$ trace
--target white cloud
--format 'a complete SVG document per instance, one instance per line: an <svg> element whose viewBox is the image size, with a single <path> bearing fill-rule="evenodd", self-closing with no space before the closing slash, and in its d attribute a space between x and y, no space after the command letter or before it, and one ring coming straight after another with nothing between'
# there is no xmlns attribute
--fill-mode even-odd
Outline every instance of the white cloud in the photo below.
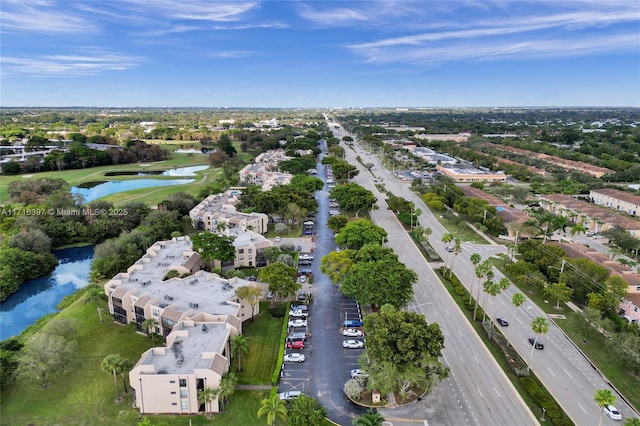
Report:
<svg viewBox="0 0 640 426"><path fill-rule="evenodd" d="M136 67L141 62L141 58L107 53L95 52L97 53L62 55L46 55L38 57L0 57L0 62L3 66L3 73L18 73L39 76L60 76L83 75L95 75L107 71L120 71Z"/></svg>
<svg viewBox="0 0 640 426"><path fill-rule="evenodd" d="M225 22L235 21L240 19L245 14L256 7L256 2L201 1L197 0L184 1L164 0L156 0L150 3L148 0L128 0L129 4L143 9L147 13L151 13L156 12L168 18L177 19L206 21Z"/></svg>
<svg viewBox="0 0 640 426"><path fill-rule="evenodd" d="M355 21L368 21L370 18L365 14L354 9L342 8L338 8L322 11L313 9L308 5L301 5L299 8L299 14L306 19L321 25L343 25L352 23Z"/></svg>
<svg viewBox="0 0 640 426"><path fill-rule="evenodd" d="M52 33L78 33L91 31L95 26L95 24L80 17L56 9L56 4L51 2L44 1L22 0L3 0L0 10L0 19L2 31Z"/></svg>

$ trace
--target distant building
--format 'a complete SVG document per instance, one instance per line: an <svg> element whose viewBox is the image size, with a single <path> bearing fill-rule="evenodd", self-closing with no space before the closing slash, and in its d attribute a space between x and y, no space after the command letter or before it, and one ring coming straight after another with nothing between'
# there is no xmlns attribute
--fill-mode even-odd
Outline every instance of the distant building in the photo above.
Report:
<svg viewBox="0 0 640 426"><path fill-rule="evenodd" d="M290 183L293 176L289 173L281 173L278 166L280 162L292 158L285 155L284 149L279 149L275 150L270 150L257 156L255 160L255 164L249 164L239 171L240 181L244 184L254 184L260 186L265 191L269 190L278 185L286 185Z"/></svg>
<svg viewBox="0 0 640 426"><path fill-rule="evenodd" d="M268 225L268 215L256 212L248 213L238 212L235 207L239 200L239 191L235 190L220 194L214 194L209 196L192 209L189 213L193 227L202 230L208 230L215 233L225 229L230 229L237 228L245 230L251 230L260 234L266 233Z"/></svg>
<svg viewBox="0 0 640 426"><path fill-rule="evenodd" d="M409 150L410 153L418 157L431 164L453 165L457 163L457 160L447 155L441 154L435 151L425 147L415 147Z"/></svg>
<svg viewBox="0 0 640 426"><path fill-rule="evenodd" d="M445 166L438 164L435 168L443 174L449 177L458 183L489 182L506 182L506 175L502 172L493 172L481 170L471 166L453 166L455 165Z"/></svg>

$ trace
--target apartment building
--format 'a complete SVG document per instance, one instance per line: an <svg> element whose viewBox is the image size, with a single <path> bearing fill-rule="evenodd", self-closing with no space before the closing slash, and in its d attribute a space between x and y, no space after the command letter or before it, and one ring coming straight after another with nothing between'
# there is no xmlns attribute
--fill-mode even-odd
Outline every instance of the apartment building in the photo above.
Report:
<svg viewBox="0 0 640 426"><path fill-rule="evenodd" d="M236 278L224 279L218 275L201 270L201 257L193 249L189 237L178 237L167 241L156 242L143 256L124 272L116 275L104 285L110 313L115 321L122 324L135 323L139 332L149 332L143 328L144 321L151 318L156 321L154 332L163 336L166 341L166 346L153 348L143 354L129 374L131 385L134 390L134 405L143 413L198 413L206 408L198 402L197 392L205 388L217 389L221 378L229 369L229 337L242 333L242 322L259 312L259 306L252 306L248 301L238 298L234 291L239 287L254 284L247 280ZM218 403L214 401L207 411L218 412Z"/></svg>
<svg viewBox="0 0 640 426"><path fill-rule="evenodd" d="M640 196L635 195L617 189L609 188L591 190L589 197L594 204L608 207L620 211L622 211L632 216L640 216Z"/></svg>
<svg viewBox="0 0 640 426"><path fill-rule="evenodd" d="M260 234L266 233L268 225L268 217L266 214L257 212L249 213L238 212L235 207L239 202L239 197L240 192L237 190L231 190L221 194L213 194L209 196L192 209L189 213L193 227L202 230L208 230L215 233L228 229L234 229L251 230Z"/></svg>
<svg viewBox="0 0 640 426"><path fill-rule="evenodd" d="M248 230L244 230L237 228L230 228L223 233L235 238L233 242L236 251L236 255L234 261L235 268L247 267L266 266L266 262L262 253L265 248L273 246L273 242L267 239L259 233Z"/></svg>
<svg viewBox="0 0 640 426"><path fill-rule="evenodd" d="M256 157L254 164L249 164L239 171L240 181L245 184L254 184L260 186L266 191L277 185L285 185L290 183L293 176L288 173L282 173L278 171L278 164L282 161L290 159L285 153L284 149L276 149L262 153Z"/></svg>

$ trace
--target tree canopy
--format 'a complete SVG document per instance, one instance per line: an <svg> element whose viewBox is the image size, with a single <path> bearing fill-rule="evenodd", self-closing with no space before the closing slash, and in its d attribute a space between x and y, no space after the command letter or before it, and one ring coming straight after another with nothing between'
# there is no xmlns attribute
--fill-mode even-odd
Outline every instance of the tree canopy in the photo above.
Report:
<svg viewBox="0 0 640 426"><path fill-rule="evenodd" d="M353 213L358 217L360 212L369 212L377 199L373 193L359 185L352 183L348 183L346 184L337 186L331 190L331 195L336 201L342 211Z"/></svg>
<svg viewBox="0 0 640 426"><path fill-rule="evenodd" d="M215 234L209 231L205 231L194 235L191 238L193 245L193 250L199 253L203 260L206 262L213 260L217 260L222 262L231 260L235 258L235 248L233 244L235 237Z"/></svg>
<svg viewBox="0 0 640 426"><path fill-rule="evenodd" d="M367 243L376 243L381 244L387 238L387 232L382 228L365 219L351 221L340 231L336 238L336 242L339 246L351 249L358 250Z"/></svg>

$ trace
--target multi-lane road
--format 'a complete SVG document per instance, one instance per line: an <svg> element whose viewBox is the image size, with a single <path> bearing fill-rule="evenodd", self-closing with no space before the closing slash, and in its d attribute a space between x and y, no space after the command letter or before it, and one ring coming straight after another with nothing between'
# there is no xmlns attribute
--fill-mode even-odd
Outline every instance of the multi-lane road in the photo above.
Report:
<svg viewBox="0 0 640 426"><path fill-rule="evenodd" d="M440 323L446 338L445 360L452 370L453 387L458 386L465 417L470 424L531 424L541 413L532 414L516 395L515 391L502 375L494 361L438 280L433 272L392 214L388 211L368 172L362 169L355 181L379 195L379 209L373 212L372 217L377 224L385 228L393 236L389 242L404 263L418 273L420 280L416 287L414 304L411 308L426 315L427 320ZM579 425L597 424L601 413L593 399L596 389L611 388L608 383L552 321L550 330L542 339L546 347L532 356L531 367L575 423ZM487 310L490 315L514 316L510 326L502 329L525 360L529 359L530 347L527 338L533 335L530 325L532 318L547 315L528 299L516 317L510 299L516 288L511 288L487 302ZM384 168L377 157L365 153L354 143L355 151L345 146L347 161L356 165L355 155L365 156L374 165L373 174L382 179L387 190L416 203L423 213L419 219L421 225L433 229L429 242L444 259L448 254L441 239L446 231L416 194L409 190L407 183L399 181ZM462 253L457 256L452 269L469 290L476 281L469 255L478 251L483 258L507 250L500 246L463 243ZM619 397L615 404L625 417L638 416L625 401ZM602 424L616 424L605 417ZM509 415L493 417L507 410ZM503 276L496 270L496 280ZM520 417L513 417L518 411Z"/></svg>

